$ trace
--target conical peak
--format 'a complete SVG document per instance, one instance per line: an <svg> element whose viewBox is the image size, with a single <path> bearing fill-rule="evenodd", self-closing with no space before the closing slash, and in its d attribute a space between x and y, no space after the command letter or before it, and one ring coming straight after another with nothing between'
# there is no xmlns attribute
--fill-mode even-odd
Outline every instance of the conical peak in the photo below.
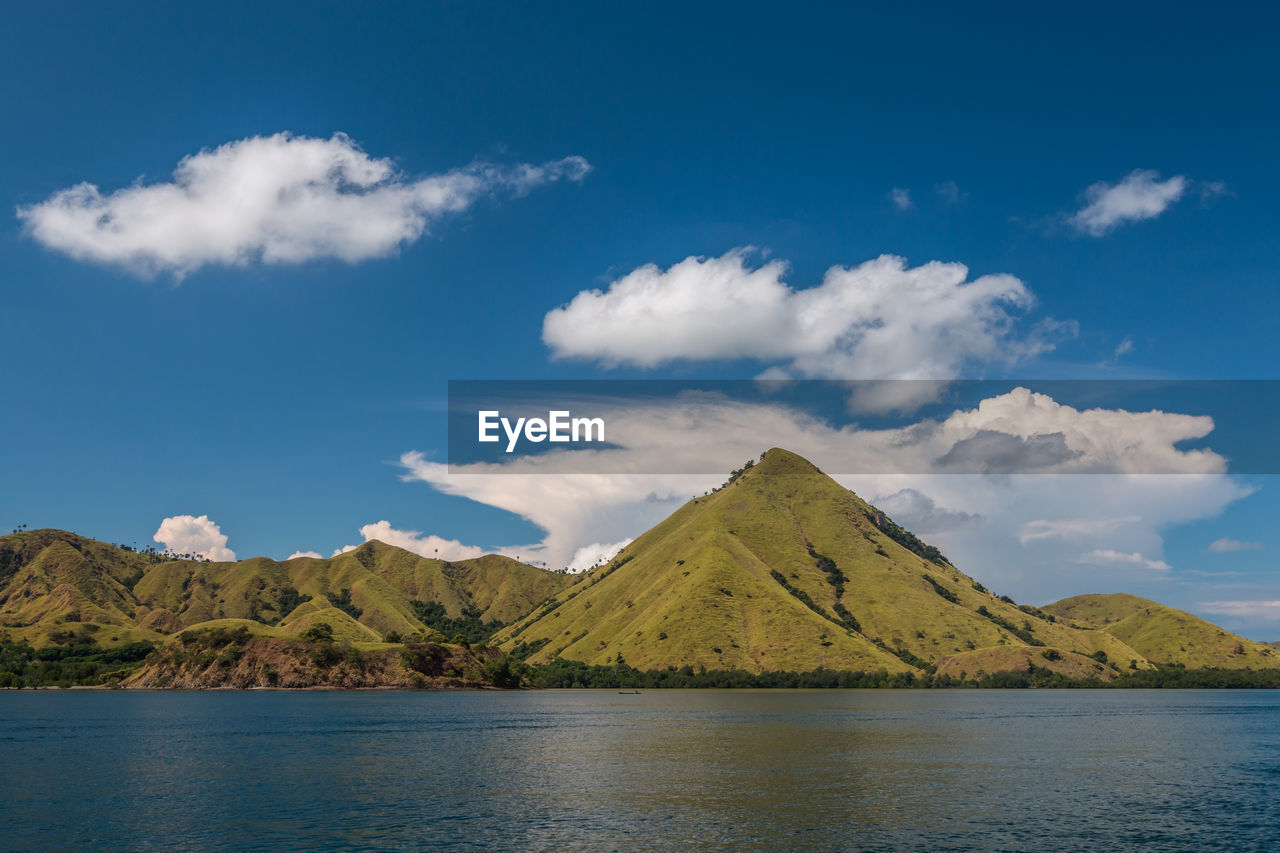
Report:
<svg viewBox="0 0 1280 853"><path fill-rule="evenodd" d="M820 470L806 459L799 455L782 448L774 447L765 452L758 463L754 467L755 473L804 473L821 474Z"/></svg>

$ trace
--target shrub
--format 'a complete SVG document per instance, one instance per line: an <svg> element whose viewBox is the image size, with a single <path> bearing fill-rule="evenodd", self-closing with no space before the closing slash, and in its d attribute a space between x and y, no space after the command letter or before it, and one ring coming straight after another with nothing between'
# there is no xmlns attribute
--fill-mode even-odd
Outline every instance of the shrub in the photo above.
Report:
<svg viewBox="0 0 1280 853"><path fill-rule="evenodd" d="M952 591L938 583L934 578L927 574L923 575L923 577L938 595L949 602L954 603L959 603L958 598ZM985 611L985 608L980 607L979 612Z"/></svg>
<svg viewBox="0 0 1280 853"><path fill-rule="evenodd" d="M326 596L334 607L350 615L353 619L359 620L364 611L352 602L350 588L344 588L336 595L331 593Z"/></svg>
<svg viewBox="0 0 1280 853"><path fill-rule="evenodd" d="M482 671L485 678L499 688L509 689L518 688L522 683L524 675L524 662L514 661L505 655L491 659L485 663Z"/></svg>
<svg viewBox="0 0 1280 853"><path fill-rule="evenodd" d="M300 638L309 642L326 643L332 643L334 640L333 628L328 622L318 622L308 628L300 634Z"/></svg>
<svg viewBox="0 0 1280 853"><path fill-rule="evenodd" d="M331 641L314 645L308 653L308 656L317 667L330 667L341 661L344 656L344 651Z"/></svg>
<svg viewBox="0 0 1280 853"><path fill-rule="evenodd" d="M295 588L291 586L285 586L280 588L276 604L277 622L281 620L303 603L312 600L312 596L302 594Z"/></svg>
<svg viewBox="0 0 1280 853"><path fill-rule="evenodd" d="M873 509L867 513L867 519L883 533L898 544L920 557L938 565L949 566L950 562L941 553L936 547L928 545L913 534L897 525L883 513ZM887 556L879 546L876 552Z"/></svg>
<svg viewBox="0 0 1280 853"><path fill-rule="evenodd" d="M470 643L483 643L506 624L499 621L483 622L480 610L470 605L464 606L459 617L450 617L442 604L435 601L426 602L415 600L411 602L416 618L429 628L436 630L445 636L460 636ZM540 615L546 615L557 608L560 604L552 602L545 607Z"/></svg>

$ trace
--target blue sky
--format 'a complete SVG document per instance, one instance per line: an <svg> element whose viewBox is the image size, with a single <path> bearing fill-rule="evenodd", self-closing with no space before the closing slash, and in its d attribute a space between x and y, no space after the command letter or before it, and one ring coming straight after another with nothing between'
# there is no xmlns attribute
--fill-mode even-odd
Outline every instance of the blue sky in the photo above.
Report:
<svg viewBox="0 0 1280 853"><path fill-rule="evenodd" d="M506 505L402 479L405 452L442 460L448 379L751 377L770 367L815 376L812 360L849 355L861 367L913 356L879 349L745 356L727 343L705 356L613 349L581 339L544 342L544 317L589 289L609 289L650 263L664 286L683 286L667 273L690 256L723 260L747 246L746 273L785 260L770 293L818 287L829 270L898 254L910 270L934 261L967 266L968 280L1012 275L1028 294L983 351L950 352L949 376L1275 378L1279 241L1275 236L1276 14L1247 5L1209 12L1155 5L1038 10L1010 4L979 13L940 5L838 11L829 7L510 5L229 4L213 8L134 3L123 7L9 5L0 41L1 95L8 131L0 140L0 193L14 213L0 229L1 366L8 390L0 526L60 526L105 540L148 543L164 517L208 515L240 556L324 552L361 540L360 527L377 522L487 549L540 542L544 530ZM75 232L56 245L17 215L86 180L103 194L170 181L182 157L277 133L328 141L342 133L372 160L391 160L399 187L487 162L505 170L455 212L429 213L424 232L349 263L324 250L299 263L201 263L187 270L96 260ZM1276 487L1267 476L1232 481L1241 489L1148 516L1132 542L1088 543L1121 556L1099 575L1062 551L1021 569L995 525L952 536L972 575L1001 578L1018 597L1037 601L1066 587L1114 584L1189 608L1262 639L1280 637L1280 585L1274 578ZM1077 216L1100 193L1127 186L1156 207L1090 231ZM508 170L583 157L591 171L518 182ZM619 521L579 544L603 544L637 534L651 516L619 509ZM1180 179L1174 200L1155 203L1150 192ZM1131 569L1140 561L1166 563L1158 578ZM600 304L625 325L625 304ZM1222 538L1249 547L1209 551ZM1204 602L1237 604L1211 614Z"/></svg>

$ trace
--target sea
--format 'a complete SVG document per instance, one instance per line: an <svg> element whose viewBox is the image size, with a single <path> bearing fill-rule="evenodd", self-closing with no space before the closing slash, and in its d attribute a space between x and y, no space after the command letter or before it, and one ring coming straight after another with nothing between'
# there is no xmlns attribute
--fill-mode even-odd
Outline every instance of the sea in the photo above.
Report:
<svg viewBox="0 0 1280 853"><path fill-rule="evenodd" d="M1034 690L718 690L675 691L271 692L0 691L0 848L5 850L244 851L446 850L451 851L1280 851L1280 691Z"/></svg>

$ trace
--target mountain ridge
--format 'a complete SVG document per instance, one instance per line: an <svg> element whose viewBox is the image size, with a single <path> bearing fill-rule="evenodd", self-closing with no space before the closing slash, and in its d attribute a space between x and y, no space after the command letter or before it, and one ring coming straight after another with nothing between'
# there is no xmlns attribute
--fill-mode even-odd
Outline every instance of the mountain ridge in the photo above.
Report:
<svg viewBox="0 0 1280 853"><path fill-rule="evenodd" d="M282 561L260 557L225 563L165 558L50 529L0 536L0 635L35 647L159 645L158 657L183 670L175 684L206 686L221 669L192 670L192 657L170 652L197 637L241 632L260 640L252 652L266 660L300 638L317 637L367 653L389 684L403 685L412 673L375 657L408 644L492 645L521 666L556 663L659 671L856 672L968 682L1001 672L1104 682L1165 668L1280 669L1280 650L1244 639L1183 611L1128 594L1075 596L1038 609L997 595L885 514L790 451L774 448L737 470L721 488L692 499L633 541L605 565L572 577L493 555L453 562L429 559L375 540L329 558L299 557ZM346 672L338 683L360 679Z"/></svg>
<svg viewBox="0 0 1280 853"><path fill-rule="evenodd" d="M426 558L376 540L330 558L303 557L282 561L259 557L232 562L174 560L122 548L65 531L44 529L18 532L0 538L0 629L41 646L70 631L91 632L99 642L158 641L183 629L223 619L242 619L267 627L317 621L311 614L324 609L330 621L340 621L332 611L340 612L367 631L369 642L389 634L416 635L430 628L419 616L419 605L434 603L447 619L500 624L524 613L569 582L567 577L496 555L451 562Z"/></svg>

